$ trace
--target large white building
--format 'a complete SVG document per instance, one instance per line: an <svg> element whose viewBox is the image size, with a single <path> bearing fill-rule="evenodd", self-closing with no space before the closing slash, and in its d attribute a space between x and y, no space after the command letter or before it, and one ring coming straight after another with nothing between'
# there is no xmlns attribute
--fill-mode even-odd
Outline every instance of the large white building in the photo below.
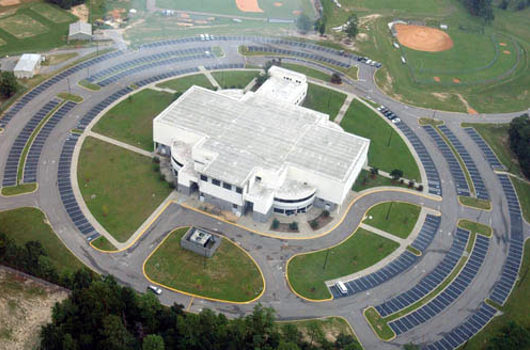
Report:
<svg viewBox="0 0 530 350"><path fill-rule="evenodd" d="M274 67L270 69L271 77L255 92L248 92L243 95L227 94L193 86L154 119L153 126L155 149L170 155L179 191L188 194L197 193L201 201L209 202L225 210L231 210L238 215L250 212L256 221L266 221L272 213L287 215L306 212L312 205L332 210L343 202L367 160L369 140L343 131L338 125L330 121L328 115L299 106L307 93L307 84L305 75Z"/></svg>
<svg viewBox="0 0 530 350"><path fill-rule="evenodd" d="M14 69L14 73L15 77L22 79L23 78L31 78L39 72L43 58L40 54L23 54L17 63Z"/></svg>

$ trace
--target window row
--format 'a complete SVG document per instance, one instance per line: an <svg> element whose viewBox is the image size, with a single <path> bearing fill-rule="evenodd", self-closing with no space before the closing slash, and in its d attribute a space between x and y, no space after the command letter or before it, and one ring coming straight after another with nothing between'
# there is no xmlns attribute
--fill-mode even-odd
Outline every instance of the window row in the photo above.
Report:
<svg viewBox="0 0 530 350"><path fill-rule="evenodd" d="M304 198L298 199L283 199L275 197L274 200L275 202L284 203L294 203L303 202L308 200L312 198L315 194L316 193L312 193L312 194Z"/></svg>
<svg viewBox="0 0 530 350"><path fill-rule="evenodd" d="M273 210L275 213L284 214L288 216L293 215L299 213L305 213L311 208L312 204L311 202L310 204L305 207L296 209L286 209L274 208Z"/></svg>
<svg viewBox="0 0 530 350"><path fill-rule="evenodd" d="M224 189L231 190L234 188L235 188L235 190L238 194L242 194L243 190L241 187L234 186L225 182L221 183L221 181L217 179L212 178L212 183L213 185L221 187L221 184ZM208 182L208 177L202 174L200 176L201 181Z"/></svg>

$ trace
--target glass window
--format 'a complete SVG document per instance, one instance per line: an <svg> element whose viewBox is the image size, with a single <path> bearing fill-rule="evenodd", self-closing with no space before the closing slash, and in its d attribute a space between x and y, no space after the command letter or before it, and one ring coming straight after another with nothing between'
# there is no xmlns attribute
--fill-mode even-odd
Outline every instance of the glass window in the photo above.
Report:
<svg viewBox="0 0 530 350"><path fill-rule="evenodd" d="M236 191L237 193L242 194L242 188L238 187L236 187Z"/></svg>
<svg viewBox="0 0 530 350"><path fill-rule="evenodd" d="M278 213L282 213L282 215L285 211L283 209L275 208L274 207L274 212Z"/></svg>
<svg viewBox="0 0 530 350"><path fill-rule="evenodd" d="M232 185L230 184L224 183L223 181L223 188L230 190L232 189Z"/></svg>
<svg viewBox="0 0 530 350"><path fill-rule="evenodd" d="M233 209L237 209L238 207L238 205L236 204L234 204L232 205Z"/></svg>
<svg viewBox="0 0 530 350"><path fill-rule="evenodd" d="M208 177L204 175L201 174L200 177L201 180L207 182L208 181Z"/></svg>
<svg viewBox="0 0 530 350"><path fill-rule="evenodd" d="M217 186L220 186L221 184L221 182L220 181L216 179L212 179L212 183Z"/></svg>

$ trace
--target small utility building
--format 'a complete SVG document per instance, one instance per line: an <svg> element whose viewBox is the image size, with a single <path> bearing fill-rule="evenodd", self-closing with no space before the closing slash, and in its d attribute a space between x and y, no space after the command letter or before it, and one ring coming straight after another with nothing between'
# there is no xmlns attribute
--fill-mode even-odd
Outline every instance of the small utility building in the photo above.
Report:
<svg viewBox="0 0 530 350"><path fill-rule="evenodd" d="M14 69L14 74L16 78L32 78L36 74L37 74L41 66L41 63L43 59L42 55L36 54L23 54L17 63Z"/></svg>
<svg viewBox="0 0 530 350"><path fill-rule="evenodd" d="M80 21L70 24L69 29L68 41L75 40L91 40L92 38L92 25L88 23Z"/></svg>

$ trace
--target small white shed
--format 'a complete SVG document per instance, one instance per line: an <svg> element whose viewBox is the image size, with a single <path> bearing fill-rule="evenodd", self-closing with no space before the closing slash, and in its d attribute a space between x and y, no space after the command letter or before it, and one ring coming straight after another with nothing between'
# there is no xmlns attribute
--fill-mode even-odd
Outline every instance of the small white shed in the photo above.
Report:
<svg viewBox="0 0 530 350"><path fill-rule="evenodd" d="M41 66L41 63L43 59L43 56L36 54L23 54L17 63L14 69L14 73L15 77L20 78L32 78L36 74L37 74Z"/></svg>
<svg viewBox="0 0 530 350"><path fill-rule="evenodd" d="M68 41L69 40L91 40L92 38L92 25L88 23L80 21L70 24L69 29Z"/></svg>

